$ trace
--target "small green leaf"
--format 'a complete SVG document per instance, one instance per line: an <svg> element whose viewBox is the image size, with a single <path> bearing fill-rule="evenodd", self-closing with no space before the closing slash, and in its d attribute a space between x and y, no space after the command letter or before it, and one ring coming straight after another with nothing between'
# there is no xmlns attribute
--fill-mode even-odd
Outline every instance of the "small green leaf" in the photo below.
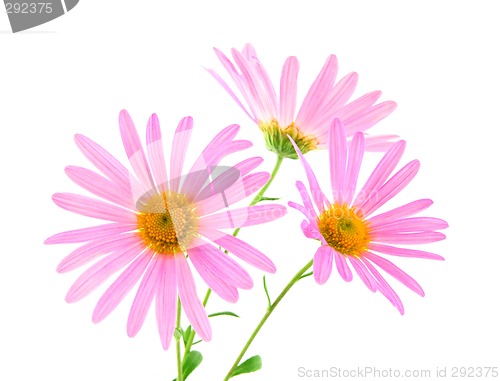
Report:
<svg viewBox="0 0 500 381"><path fill-rule="evenodd" d="M268 308L271 308L271 301L268 290L266 282L266 278L264 274L263 279L263 284L267 299L268 303Z"/></svg>
<svg viewBox="0 0 500 381"><path fill-rule="evenodd" d="M195 342L191 345L193 346L203 341L201 340L199 340Z"/></svg>
<svg viewBox="0 0 500 381"><path fill-rule="evenodd" d="M228 311L222 311L224 312L219 312L208 315L209 318L212 317L224 315L231 316L239 318L240 317L236 314L232 312Z"/></svg>
<svg viewBox="0 0 500 381"><path fill-rule="evenodd" d="M241 374L254 372L262 368L262 364L261 357L258 355L254 355L256 356L251 357L239 365L238 366L233 372L231 376L232 377L236 376Z"/></svg>
<svg viewBox="0 0 500 381"><path fill-rule="evenodd" d="M184 332L183 337L184 346L188 345L187 344L187 342L191 334L192 330L192 328L190 324Z"/></svg>
<svg viewBox="0 0 500 381"><path fill-rule="evenodd" d="M196 351L190 351L187 355L184 362L183 363L182 370L183 378L185 381L195 368L196 369L199 366L203 359L203 358L200 352Z"/></svg>
<svg viewBox="0 0 500 381"><path fill-rule="evenodd" d="M276 197L261 197L259 201L273 201L280 200L280 198Z"/></svg>
<svg viewBox="0 0 500 381"><path fill-rule="evenodd" d="M302 279L312 275L313 273L312 271L308 273L302 275L299 279Z"/></svg>

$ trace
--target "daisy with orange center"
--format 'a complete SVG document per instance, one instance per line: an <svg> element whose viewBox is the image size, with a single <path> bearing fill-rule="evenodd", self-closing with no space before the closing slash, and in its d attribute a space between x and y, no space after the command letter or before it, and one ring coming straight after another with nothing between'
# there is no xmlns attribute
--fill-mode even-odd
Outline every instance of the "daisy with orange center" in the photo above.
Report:
<svg viewBox="0 0 500 381"><path fill-rule="evenodd" d="M261 158L250 158L230 167L219 167L219 162L228 155L252 146L250 142L234 139L240 127L235 125L225 128L208 144L186 175L182 175L193 123L190 117L182 119L175 132L168 176L158 118L154 114L149 120L146 132L146 150L142 145L133 122L126 111L121 111L119 120L121 136L133 173L95 142L78 134L75 139L79 148L100 173L84 168L72 166L66 168L67 175L77 184L99 198L69 193L58 193L53 196L54 202L63 209L86 216L109 221L110 223L56 234L46 240L46 244L75 243L81 244L59 264L57 271L66 272L94 261L73 284L66 297L67 302L75 302L88 295L117 272L122 272L109 286L95 307L92 320L97 323L107 317L138 282L139 284L128 318L127 333L133 338L138 332L154 299L156 306L156 317L162 345L167 350L180 315L179 300L194 330L204 340L211 340L211 329L206 312L198 297L189 261L213 291L228 302L235 302L238 298L238 289L249 289L254 284L248 273L232 256L267 272L275 272L275 267L271 260L255 248L222 230L267 223L285 215L286 210L283 206L271 204L232 209L228 207L255 192L269 180L270 175L265 172L250 173L262 162ZM224 254L220 247L228 251L231 255Z"/></svg>
<svg viewBox="0 0 500 381"><path fill-rule="evenodd" d="M258 126L264 135L267 148L276 153L279 157L297 159L297 155L293 146L290 142L288 136L292 138L303 154L309 151L327 147L328 132L331 121L337 117L344 121L347 136L352 137L356 132L367 130L390 114L397 107L394 101L377 102L381 95L381 91L373 91L349 102L357 84L358 77L357 73L350 73L336 82L338 68L337 59L333 54L328 57L322 69L308 91L296 114L297 92L297 82L299 63L296 57L288 57L283 65L278 96L270 77L258 58L253 45L247 44L241 52L235 49L231 50L233 62L216 48L215 52L240 93L242 98L237 96L225 80L213 70L208 70L244 111ZM370 150L384 151L391 145L395 135L366 137L366 148Z"/></svg>
<svg viewBox="0 0 500 381"><path fill-rule="evenodd" d="M350 144L347 143L345 127L339 119L335 119L330 130L329 145L330 179L334 199L328 199L320 189L314 173L296 146L296 148L306 172L309 184L309 193L302 182L296 182L304 205L292 202L288 204L303 213L306 217L301 226L306 237L318 240L321 244L314 256L313 265L313 273L317 283L322 284L326 282L332 273L333 262L344 281L351 281L353 277L351 266L371 292L380 291L403 315L404 311L402 302L393 289L376 268L378 267L423 297L424 292L415 280L380 254L394 256L443 260L441 256L429 252L400 247L391 245L426 244L444 239L445 235L438 231L447 228L448 224L440 219L429 217L412 217L430 206L433 201L426 199L418 200L374 216L375 212L407 186L418 172L419 164L417 160L412 161L390 177L400 160L404 151L405 141L398 141L389 149L360 191L356 194L356 186L365 146L365 139L362 133L355 134Z"/></svg>

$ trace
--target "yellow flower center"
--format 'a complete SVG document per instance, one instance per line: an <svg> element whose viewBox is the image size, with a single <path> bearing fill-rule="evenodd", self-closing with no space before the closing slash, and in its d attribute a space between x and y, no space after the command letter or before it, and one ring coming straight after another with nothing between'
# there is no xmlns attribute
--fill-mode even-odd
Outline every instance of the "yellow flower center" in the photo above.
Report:
<svg viewBox="0 0 500 381"><path fill-rule="evenodd" d="M362 219L362 217L351 208L344 204L333 204L330 208L324 211L318 218L318 226L320 231L326 242L338 252L345 255L357 256L366 251L370 240L368 222Z"/></svg>
<svg viewBox="0 0 500 381"><path fill-rule="evenodd" d="M319 143L315 136L306 136L297 128L293 122L285 128L282 128L274 118L270 123L259 122L259 127L263 133L266 141L266 145L269 150L276 153L281 156L287 158L298 159L298 156L287 135L291 137L297 145L303 154L312 150L316 149Z"/></svg>
<svg viewBox="0 0 500 381"><path fill-rule="evenodd" d="M197 225L198 217L196 212L195 206L185 195L167 191L160 194L156 194L141 203L137 217L137 223L139 234L148 247L160 254L173 254L186 251L187 246L197 234Z"/></svg>

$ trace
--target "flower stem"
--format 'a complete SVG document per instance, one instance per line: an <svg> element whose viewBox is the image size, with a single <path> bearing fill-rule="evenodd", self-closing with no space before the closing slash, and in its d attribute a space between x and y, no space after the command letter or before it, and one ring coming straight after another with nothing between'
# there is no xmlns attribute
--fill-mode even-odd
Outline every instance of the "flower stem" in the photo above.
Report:
<svg viewBox="0 0 500 381"><path fill-rule="evenodd" d="M281 292L274 302L267 308L266 312L258 324L245 344L243 348L224 379L226 381L230 379L234 371L238 366L241 360L249 347L261 329L264 324L280 302L288 292L298 281L302 279L305 272L310 269L313 264L313 260L310 260L305 266L301 268L289 282Z"/></svg>
<svg viewBox="0 0 500 381"><path fill-rule="evenodd" d="M177 381L183 381L182 367L183 361L181 361L181 348L180 343L181 337L178 336L180 335L176 335L175 340L176 338L176 350L177 366L178 374ZM177 332L181 332L181 314L182 308L181 303L179 298L178 300L177 314L176 323L176 328Z"/></svg>
<svg viewBox="0 0 500 381"><path fill-rule="evenodd" d="M283 156L277 155L277 159L274 167L270 177L268 181L262 188L254 198L248 206L252 206L256 204L261 201L262 201L264 193L265 193L273 181L277 174L280 168L284 158ZM186 343L183 361L183 363L185 359L190 350L196 333L193 329L190 334ZM204 308L208 302L209 298L211 294L211 290L212 289L208 288L203 303ZM236 228L232 234L235 238L237 236L241 228Z"/></svg>

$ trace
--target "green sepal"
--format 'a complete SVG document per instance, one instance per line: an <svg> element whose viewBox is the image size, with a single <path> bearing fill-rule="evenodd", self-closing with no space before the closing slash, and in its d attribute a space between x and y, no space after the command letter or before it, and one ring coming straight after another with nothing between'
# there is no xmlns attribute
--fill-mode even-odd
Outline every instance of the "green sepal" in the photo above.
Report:
<svg viewBox="0 0 500 381"><path fill-rule="evenodd" d="M180 340L183 336L184 332L183 332L182 328L178 328L176 327L174 331L174 337L176 340Z"/></svg>

